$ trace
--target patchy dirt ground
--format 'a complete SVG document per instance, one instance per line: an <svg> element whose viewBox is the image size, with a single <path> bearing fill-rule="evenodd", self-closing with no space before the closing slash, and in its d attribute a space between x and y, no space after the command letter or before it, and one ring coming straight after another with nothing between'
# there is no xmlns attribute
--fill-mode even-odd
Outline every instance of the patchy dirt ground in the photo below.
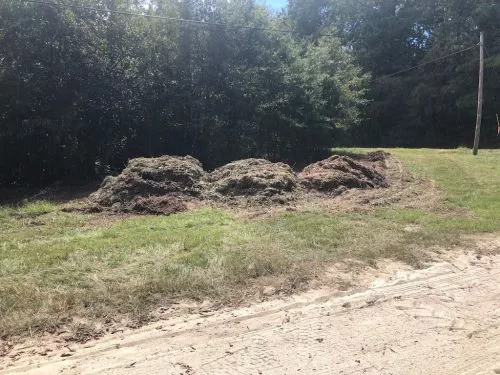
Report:
<svg viewBox="0 0 500 375"><path fill-rule="evenodd" d="M378 206L396 205L402 207L432 207L439 198L439 194L431 181L414 178L391 154L380 151L364 155L335 155L327 159L310 165L297 173L288 165L281 163L274 163L261 159L249 159L237 161L221 167L210 173L204 171L200 162L192 157L174 157L168 156L150 159L143 158L131 160L122 173L116 177L107 177L98 191L91 195L84 205L84 210L148 214L170 214L206 205L245 208L251 212L256 211L260 212L317 208L339 211L366 210Z"/></svg>
<svg viewBox="0 0 500 375"><path fill-rule="evenodd" d="M359 287L349 293L325 288L300 295L270 300L233 310L212 311L209 304L197 314L170 318L139 329L111 334L101 340L79 345L60 347L37 343L17 349L0 364L0 374L190 374L353 374L401 374L472 375L500 373L500 256L500 236L478 237L471 249L446 252L441 261L424 270L414 271L404 265L385 261L379 263L378 268L345 275L358 283ZM331 273L339 273L343 265L336 265Z"/></svg>

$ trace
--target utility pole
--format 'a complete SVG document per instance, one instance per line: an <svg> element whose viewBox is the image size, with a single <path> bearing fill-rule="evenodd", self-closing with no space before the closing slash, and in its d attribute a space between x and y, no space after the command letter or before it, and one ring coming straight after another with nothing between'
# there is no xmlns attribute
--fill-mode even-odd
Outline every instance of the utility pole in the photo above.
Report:
<svg viewBox="0 0 500 375"><path fill-rule="evenodd" d="M479 78L478 101L477 115L475 135L473 153L474 156L478 155L480 136L482 116L483 98L483 93L484 71L484 32L480 32L480 63Z"/></svg>

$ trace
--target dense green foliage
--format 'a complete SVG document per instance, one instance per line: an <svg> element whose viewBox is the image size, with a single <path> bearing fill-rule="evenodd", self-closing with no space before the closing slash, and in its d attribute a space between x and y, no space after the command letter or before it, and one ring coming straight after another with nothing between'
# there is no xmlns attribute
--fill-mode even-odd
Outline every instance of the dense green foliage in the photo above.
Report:
<svg viewBox="0 0 500 375"><path fill-rule="evenodd" d="M392 75L405 69L431 61L478 44L480 30L485 32L487 57L486 62L483 145L494 146L497 142L495 113L500 113L500 3L496 0L291 0L291 15L298 17L297 28L312 35L335 26L344 45L350 48L360 65L372 76L368 96L371 101L362 126L351 132L352 144L447 147L472 144L476 116L479 56L478 47L408 72Z"/></svg>
<svg viewBox="0 0 500 375"><path fill-rule="evenodd" d="M0 184L20 183L41 184L62 180L86 180L119 170L129 157L167 154L190 154L201 159L208 168L239 158L257 156L299 164L319 156L327 147L340 143L449 146L469 143L473 131L477 89L477 50L472 50L420 69L390 77L385 75L477 43L479 28L487 33L487 66L484 141L494 144L494 113L500 109L500 35L499 11L497 0L291 0L287 11L275 15L252 0L155 0L72 0L59 3L109 10L197 20L213 23L206 25L78 8L57 7L14 0L2 0L0 6Z"/></svg>
<svg viewBox="0 0 500 375"><path fill-rule="evenodd" d="M0 109L2 118L0 136L3 164L0 179L7 182L47 182L62 178L89 178L119 169L128 158L135 156L166 154L190 154L201 159L209 168L237 158L256 156L292 161L310 158L330 145L334 129L357 123L363 102L364 78L337 38L327 37L312 42L273 29L286 27L282 19L271 15L265 8L247 0L228 2L224 0L157 1L156 7L147 9L148 14L226 24L230 26L210 26L78 9L59 8L13 0L1 4L1 86ZM144 7L127 0L88 1L88 5L104 9L144 12Z"/></svg>

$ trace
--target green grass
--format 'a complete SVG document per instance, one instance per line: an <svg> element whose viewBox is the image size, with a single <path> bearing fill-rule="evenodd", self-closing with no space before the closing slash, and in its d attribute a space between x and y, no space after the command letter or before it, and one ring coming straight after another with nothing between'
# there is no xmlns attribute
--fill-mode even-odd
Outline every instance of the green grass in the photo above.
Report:
<svg viewBox="0 0 500 375"><path fill-rule="evenodd" d="M167 217L152 216L119 218L62 212L60 206L47 202L37 202L15 207L0 207L0 337L24 336L54 330L61 325L71 325L73 319L102 322L126 317L140 321L146 319L154 307L185 298L200 300L208 298L224 303L237 302L245 298L252 288L262 283L273 284L289 289L301 287L309 280L320 275L327 264L349 258L371 263L382 257L397 259L419 266L426 260L423 249L432 245L447 246L460 243L465 235L494 231L500 229L500 151L483 151L477 159L467 150L418 150L396 149L391 151L409 168L417 174L434 180L442 191L444 197L441 206L431 210L380 208L370 213L330 214L318 211L282 213L255 219L243 219L234 212L215 209L202 209ZM418 225L418 233L403 230L409 225Z"/></svg>
<svg viewBox="0 0 500 375"><path fill-rule="evenodd" d="M417 175L433 180L442 191L444 196L440 207L436 207L435 212L407 210L384 210L379 214L385 217L404 221L406 217L422 224L429 233L437 232L438 235L450 233L455 235L497 231L500 230L500 150L481 150L478 157L473 157L471 151L465 148L449 150L421 149L387 149L403 162L404 166ZM442 209L451 208L457 212L444 217L438 213ZM351 152L365 153L372 150L364 149L347 149Z"/></svg>
<svg viewBox="0 0 500 375"><path fill-rule="evenodd" d="M500 196L499 192L500 182L500 151L483 150L478 157L472 157L470 151L466 149L450 150L411 150L399 149L393 151L403 163L417 174L433 179L446 193L446 203L453 207L457 207L472 211L484 219L491 219L497 223L500 218Z"/></svg>

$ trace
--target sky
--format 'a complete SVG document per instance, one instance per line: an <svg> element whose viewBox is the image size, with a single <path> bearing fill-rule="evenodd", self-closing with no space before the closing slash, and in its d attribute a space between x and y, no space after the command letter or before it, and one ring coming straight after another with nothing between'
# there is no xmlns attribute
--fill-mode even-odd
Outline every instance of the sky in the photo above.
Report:
<svg viewBox="0 0 500 375"><path fill-rule="evenodd" d="M280 10L282 8L287 4L287 0L256 0L259 2L263 4L266 4L272 8L276 10Z"/></svg>

